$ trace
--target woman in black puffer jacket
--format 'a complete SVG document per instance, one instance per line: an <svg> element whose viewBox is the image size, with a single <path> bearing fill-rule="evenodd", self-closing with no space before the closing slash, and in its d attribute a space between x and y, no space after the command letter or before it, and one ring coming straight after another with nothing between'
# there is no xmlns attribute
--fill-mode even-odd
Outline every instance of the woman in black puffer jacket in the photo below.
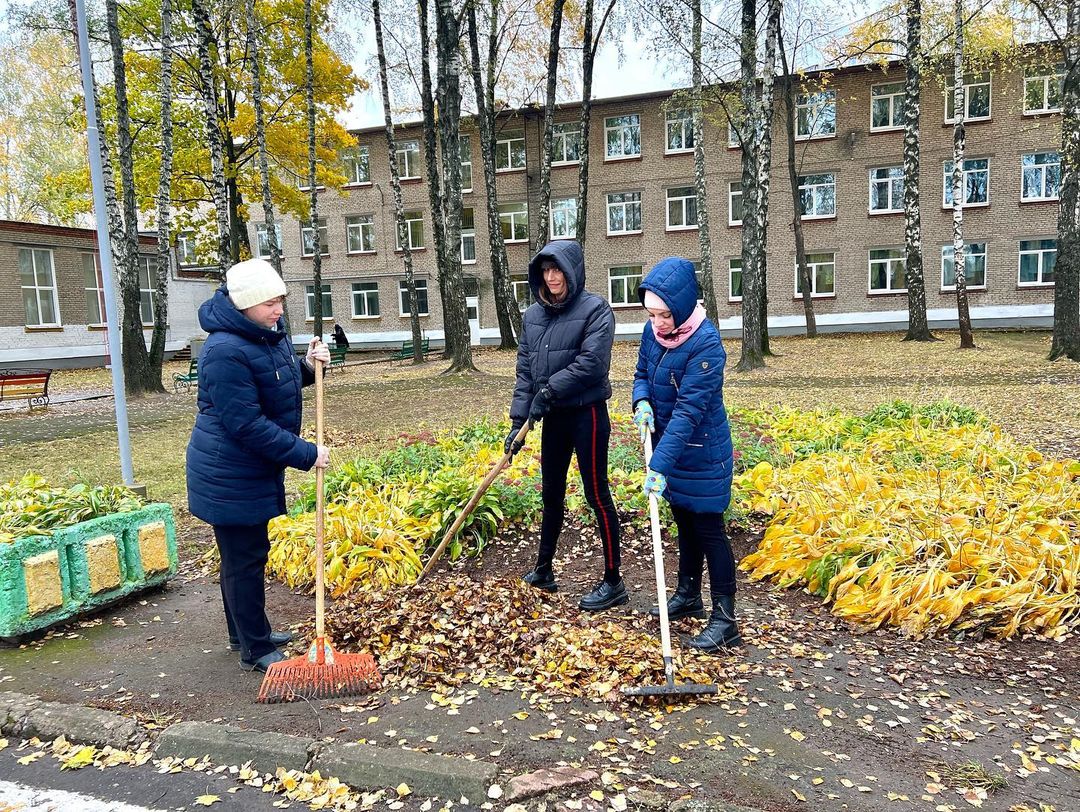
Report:
<svg viewBox="0 0 1080 812"><path fill-rule="evenodd" d="M578 604L585 611L597 611L627 603L629 599L620 574L619 522L608 484L608 448L610 424L606 401L612 396L609 375L615 320L608 302L585 289L585 270L581 246L575 241L561 240L547 244L529 263L529 281L535 301L524 314L517 363L517 380L510 411L513 428L505 443L507 453L519 450L513 438L525 421L544 419L541 443L541 457L544 507L536 568L523 577L527 584L549 591L557 590L552 564L564 518L566 483L571 456L576 452L586 499L596 514L604 552L604 579Z"/></svg>

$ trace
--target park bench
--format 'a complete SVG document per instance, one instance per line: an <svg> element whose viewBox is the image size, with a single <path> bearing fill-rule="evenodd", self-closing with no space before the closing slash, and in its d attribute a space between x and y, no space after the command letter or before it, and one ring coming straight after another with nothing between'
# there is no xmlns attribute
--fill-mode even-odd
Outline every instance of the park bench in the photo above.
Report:
<svg viewBox="0 0 1080 812"><path fill-rule="evenodd" d="M414 344L412 340L407 340L402 343L401 348L392 355L390 361L403 360L412 360L414 352ZM421 343L421 354L426 355L429 351L429 338L423 337Z"/></svg>
<svg viewBox="0 0 1080 812"><path fill-rule="evenodd" d="M190 362L188 372L184 373L177 372L173 374L173 380L174 392L178 393L180 390L188 391L193 384L197 387L198 383L197 366L197 358L192 358Z"/></svg>
<svg viewBox="0 0 1080 812"><path fill-rule="evenodd" d="M52 370L42 369L10 369L0 371L0 402L26 398L31 409L38 406L48 406L50 399L48 393L48 385Z"/></svg>
<svg viewBox="0 0 1080 812"><path fill-rule="evenodd" d="M344 369L346 356L348 347L329 347L330 357L330 361L326 368L328 372L335 369Z"/></svg>

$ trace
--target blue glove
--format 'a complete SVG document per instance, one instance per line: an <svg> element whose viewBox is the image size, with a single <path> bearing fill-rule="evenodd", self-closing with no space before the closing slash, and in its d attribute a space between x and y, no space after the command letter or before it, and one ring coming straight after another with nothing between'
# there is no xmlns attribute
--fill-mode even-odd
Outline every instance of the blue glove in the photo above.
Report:
<svg viewBox="0 0 1080 812"><path fill-rule="evenodd" d="M638 402L634 410L633 421L638 428L641 442L644 443L648 433L655 431L655 418L653 410L650 404L646 399Z"/></svg>
<svg viewBox="0 0 1080 812"><path fill-rule="evenodd" d="M655 496L659 497L667 487L667 478L661 473L649 468L645 479L643 489L646 497Z"/></svg>

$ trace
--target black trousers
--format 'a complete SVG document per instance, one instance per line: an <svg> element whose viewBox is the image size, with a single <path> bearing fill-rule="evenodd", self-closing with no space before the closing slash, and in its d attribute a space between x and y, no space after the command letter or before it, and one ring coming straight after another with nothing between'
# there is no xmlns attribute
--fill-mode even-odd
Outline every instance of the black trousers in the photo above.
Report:
<svg viewBox="0 0 1080 812"><path fill-rule="evenodd" d="M700 586L703 568L707 562L712 595L734 595L736 591L735 562L729 539L726 534L723 513L696 513L671 504L671 509L678 529L679 561L679 576L693 579L695 585Z"/></svg>
<svg viewBox="0 0 1080 812"><path fill-rule="evenodd" d="M603 549L606 580L618 581L620 564L620 532L619 521L608 483L608 449L611 427L606 402L599 402L584 407L552 410L542 422L541 461L544 510L542 518L538 565L550 565L554 557L559 536L564 522L567 476L572 454L576 453L586 500L596 515Z"/></svg>
<svg viewBox="0 0 1080 812"><path fill-rule="evenodd" d="M221 560L220 583L229 637L240 642L242 659L255 660L273 651L275 647L270 640L271 627L265 613L265 571L270 545L267 533L267 522L256 525L217 525L213 528Z"/></svg>

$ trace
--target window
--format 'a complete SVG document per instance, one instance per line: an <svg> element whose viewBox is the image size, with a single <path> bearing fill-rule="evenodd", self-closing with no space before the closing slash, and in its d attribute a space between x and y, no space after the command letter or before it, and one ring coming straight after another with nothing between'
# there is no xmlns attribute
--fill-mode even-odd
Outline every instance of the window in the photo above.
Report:
<svg viewBox="0 0 1080 812"><path fill-rule="evenodd" d="M19 268L25 315L25 324L29 327L41 327L60 326L60 319L53 264L53 253L50 249L28 248L19 248Z"/></svg>
<svg viewBox="0 0 1080 812"><path fill-rule="evenodd" d="M1053 68L1037 67L1030 67L1026 69L1024 83L1024 114L1035 114L1060 112L1063 92L1064 66L1059 64Z"/></svg>
<svg viewBox="0 0 1080 812"><path fill-rule="evenodd" d="M156 270L157 264L156 257L138 256L137 260L139 276L141 321L143 325L150 326L154 324L154 306L157 298L156 281Z"/></svg>
<svg viewBox="0 0 1080 812"><path fill-rule="evenodd" d="M271 258L271 247L268 237L268 233L266 223L256 224L257 240L256 251L259 258ZM275 244L280 255L282 245L281 232L281 223L275 223L274 228ZM324 240L321 247L325 253L329 251Z"/></svg>
<svg viewBox="0 0 1080 812"><path fill-rule="evenodd" d="M514 297L518 305L519 310L523 312L527 309L532 302L532 294L527 275L513 275L510 280Z"/></svg>
<svg viewBox="0 0 1080 812"><path fill-rule="evenodd" d="M625 115L605 118L605 158L609 160L637 157L641 156L640 135L640 116L636 114Z"/></svg>
<svg viewBox="0 0 1080 812"><path fill-rule="evenodd" d="M741 258L731 258L729 261L729 301L734 302L741 302L743 297L742 292L742 273Z"/></svg>
<svg viewBox="0 0 1080 812"><path fill-rule="evenodd" d="M359 146L345 152L343 156L343 165L344 173L347 179L346 185L370 184L369 148L365 146Z"/></svg>
<svg viewBox="0 0 1080 812"><path fill-rule="evenodd" d="M676 187L667 190L667 230L693 229L697 227L697 197L695 188L691 186L685 187Z"/></svg>
<svg viewBox="0 0 1080 812"><path fill-rule="evenodd" d="M729 225L733 226L742 224L743 216L743 194L741 182L731 182L729 185Z"/></svg>
<svg viewBox="0 0 1080 812"><path fill-rule="evenodd" d="M577 201L575 197L552 201L551 212L551 221L550 230L552 239L572 239L576 238L577 220Z"/></svg>
<svg viewBox="0 0 1080 812"><path fill-rule="evenodd" d="M806 253L806 262L811 282L811 297L829 297L835 294L834 280L835 274L835 253ZM802 296L802 285L797 262L795 275L796 281L795 291L797 296Z"/></svg>
<svg viewBox="0 0 1080 812"><path fill-rule="evenodd" d="M328 284L321 284L321 303L322 313L322 319L333 318L333 312L331 292L331 286ZM315 285L307 285L305 288L305 319L310 321L314 319L315 295Z"/></svg>
<svg viewBox="0 0 1080 812"><path fill-rule="evenodd" d="M352 318L356 319L367 318L376 318L380 316L378 282L360 282L352 284Z"/></svg>
<svg viewBox="0 0 1080 812"><path fill-rule="evenodd" d="M678 153L691 151L695 148L693 125L693 113L689 110L670 111L666 118L666 153Z"/></svg>
<svg viewBox="0 0 1080 812"><path fill-rule="evenodd" d="M963 78L964 116L967 121L991 118L991 75L989 71L976 74L967 74ZM946 82L946 91L945 118L946 122L952 122L955 117L955 99L953 91L956 86L951 76Z"/></svg>
<svg viewBox="0 0 1080 812"><path fill-rule="evenodd" d="M418 316L429 316L428 303L428 291L427 280L423 279L414 279L414 284L416 291L418 310ZM405 280L400 280L398 285L399 287L399 312L402 317L409 317L411 314L407 284Z"/></svg>
<svg viewBox="0 0 1080 812"><path fill-rule="evenodd" d="M695 280L697 291L697 301L703 304L705 300L704 297L704 290L701 263L700 260L692 260L691 263L694 269Z"/></svg>
<svg viewBox="0 0 1080 812"><path fill-rule="evenodd" d="M476 264L476 246L474 212L474 208L463 208L461 215L461 259L463 264Z"/></svg>
<svg viewBox="0 0 1080 812"><path fill-rule="evenodd" d="M1060 154L1056 152L1045 152L1046 153L1023 154L1022 159L1022 200L1026 201L1041 200L1056 200L1059 196L1061 176Z"/></svg>
<svg viewBox="0 0 1080 812"><path fill-rule="evenodd" d="M181 232L177 237L177 249L178 263L182 266L187 266L196 265L198 262L195 243L195 237L194 232L190 231Z"/></svg>
<svg viewBox="0 0 1080 812"><path fill-rule="evenodd" d="M904 251L900 249L870 249L869 254L869 293L895 293L906 292L906 264Z"/></svg>
<svg viewBox="0 0 1080 812"><path fill-rule="evenodd" d="M737 149L741 147L740 137L736 128L736 125L729 120L727 125L728 137L728 147Z"/></svg>
<svg viewBox="0 0 1080 812"><path fill-rule="evenodd" d="M527 203L499 203L499 216L503 239L508 242L524 242L528 240L528 218Z"/></svg>
<svg viewBox="0 0 1080 812"><path fill-rule="evenodd" d="M374 226L373 215L357 215L346 217L347 245L347 250L349 254L356 253L375 252Z"/></svg>
<svg viewBox="0 0 1080 812"><path fill-rule="evenodd" d="M1057 254L1056 239L1019 240L1019 266L1018 285L1023 286L1050 285L1054 283L1054 272Z"/></svg>
<svg viewBox="0 0 1080 812"><path fill-rule="evenodd" d="M898 129L904 126L904 81L894 83L873 85L871 89L871 130L877 131Z"/></svg>
<svg viewBox="0 0 1080 812"><path fill-rule="evenodd" d="M967 289L978 288L985 289L986 249L986 243L970 243L965 246L965 280ZM942 291L955 290L956 286L956 279L954 263L954 249L952 245L942 247Z"/></svg>
<svg viewBox="0 0 1080 812"><path fill-rule="evenodd" d="M314 257L314 245L315 233L309 222L301 222L301 243L302 257ZM329 255L326 220L323 218L319 218L318 223L318 236L320 243L320 253L324 256Z"/></svg>
<svg viewBox="0 0 1080 812"><path fill-rule="evenodd" d="M796 102L796 139L807 139L833 136L836 132L836 107L834 91L819 91L814 93L798 94Z"/></svg>
<svg viewBox="0 0 1080 812"><path fill-rule="evenodd" d="M404 212L405 225L409 240L409 248L412 250L424 249L424 229L423 225L422 212L414 211ZM400 235L395 225L395 236L396 250L402 251L403 247L400 240Z"/></svg>
<svg viewBox="0 0 1080 812"><path fill-rule="evenodd" d="M641 192L625 192L623 193L611 193L607 195L607 231L608 235L641 233L642 223Z"/></svg>
<svg viewBox="0 0 1080 812"><path fill-rule="evenodd" d="M609 268L609 301L612 306L638 304L638 297L637 290L642 280L642 265L628 265Z"/></svg>
<svg viewBox="0 0 1080 812"><path fill-rule="evenodd" d="M479 279L476 277L464 277L463 284L467 310L467 320L471 322L479 322Z"/></svg>
<svg viewBox="0 0 1080 812"><path fill-rule="evenodd" d="M580 162L581 130L579 122L568 122L553 124L552 165L560 165L576 163Z"/></svg>
<svg viewBox="0 0 1080 812"><path fill-rule="evenodd" d="M395 151L399 178L400 180L420 179L420 164L419 143L416 139L398 143Z"/></svg>
<svg viewBox="0 0 1080 812"><path fill-rule="evenodd" d="M104 298L104 287L96 253L81 253L80 260L83 271L86 304L87 308L87 325L101 326L106 323L106 312Z"/></svg>
<svg viewBox="0 0 1080 812"><path fill-rule="evenodd" d="M497 141L495 159L496 171L505 172L526 169L526 149L524 132L517 131L500 135Z"/></svg>
<svg viewBox="0 0 1080 812"><path fill-rule="evenodd" d="M904 208L904 171L902 166L888 167L869 169L869 212L874 213L901 212Z"/></svg>
<svg viewBox="0 0 1080 812"><path fill-rule="evenodd" d="M461 182L462 192L471 192L473 188L471 141L470 135L466 134L459 134L459 152L461 160Z"/></svg>
<svg viewBox="0 0 1080 812"><path fill-rule="evenodd" d="M962 176L963 200L962 206L988 205L989 201L989 159L968 159L964 161ZM951 207L953 203L952 176L953 170L953 161L944 162L943 174L943 207Z"/></svg>
<svg viewBox="0 0 1080 812"><path fill-rule="evenodd" d="M799 177L799 187L802 219L833 217L836 213L835 184L835 175L831 173L822 173Z"/></svg>

